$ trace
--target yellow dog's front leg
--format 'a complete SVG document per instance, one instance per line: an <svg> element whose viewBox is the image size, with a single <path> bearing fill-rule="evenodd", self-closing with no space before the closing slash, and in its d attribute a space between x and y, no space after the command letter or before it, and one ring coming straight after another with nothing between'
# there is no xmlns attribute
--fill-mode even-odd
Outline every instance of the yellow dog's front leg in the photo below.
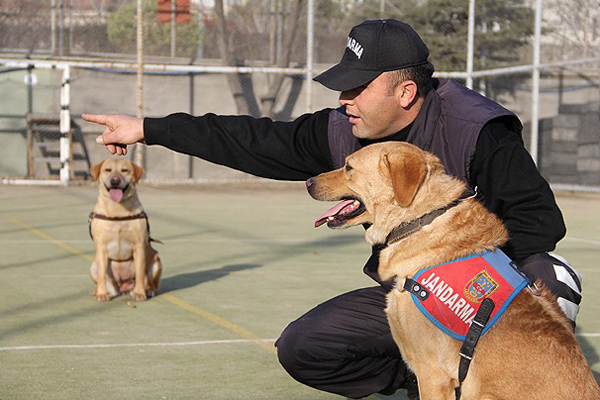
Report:
<svg viewBox="0 0 600 400"><path fill-rule="evenodd" d="M107 286L107 277L109 265L109 256L107 251L104 246L97 246L96 251L97 279L96 277L96 300L102 302L109 301L110 297L108 293Z"/></svg>
<svg viewBox="0 0 600 400"><path fill-rule="evenodd" d="M133 265L135 272L135 285L133 291L133 297L134 301L143 301L147 299L145 287L146 273L145 263L146 257L146 246L142 243L136 246L133 251Z"/></svg>

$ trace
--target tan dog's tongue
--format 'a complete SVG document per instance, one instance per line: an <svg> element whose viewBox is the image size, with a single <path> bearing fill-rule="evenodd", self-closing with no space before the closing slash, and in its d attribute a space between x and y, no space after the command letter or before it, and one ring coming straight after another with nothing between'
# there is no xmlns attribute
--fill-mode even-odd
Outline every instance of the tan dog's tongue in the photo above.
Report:
<svg viewBox="0 0 600 400"><path fill-rule="evenodd" d="M116 202L120 202L122 200L123 196L123 191L124 190L116 188L118 189L110 189L109 191L109 195L112 201Z"/></svg>
<svg viewBox="0 0 600 400"><path fill-rule="evenodd" d="M355 200L346 200L342 202L333 207L324 213L320 218L315 221L315 228L320 226L327 222L327 219L338 214L345 208L353 204Z"/></svg>

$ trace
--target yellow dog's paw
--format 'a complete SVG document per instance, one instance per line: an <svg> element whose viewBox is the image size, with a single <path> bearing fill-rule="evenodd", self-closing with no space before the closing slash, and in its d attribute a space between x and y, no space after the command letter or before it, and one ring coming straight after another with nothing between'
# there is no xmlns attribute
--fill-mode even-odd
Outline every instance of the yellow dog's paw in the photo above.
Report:
<svg viewBox="0 0 600 400"><path fill-rule="evenodd" d="M96 300L99 302L106 302L110 300L110 298L109 294L96 294Z"/></svg>
<svg viewBox="0 0 600 400"><path fill-rule="evenodd" d="M133 292L132 295L134 301L144 301L148 298L147 297L145 292L139 293L137 293Z"/></svg>

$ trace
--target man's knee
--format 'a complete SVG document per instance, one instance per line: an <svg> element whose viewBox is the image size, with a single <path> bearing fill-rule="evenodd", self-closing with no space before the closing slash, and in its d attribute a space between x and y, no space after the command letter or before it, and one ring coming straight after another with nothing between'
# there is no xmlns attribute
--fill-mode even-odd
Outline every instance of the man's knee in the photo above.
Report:
<svg viewBox="0 0 600 400"><path fill-rule="evenodd" d="M308 384L309 377L305 375L311 371L304 366L307 352L311 345L307 343L306 336L302 329L297 329L295 323L290 323L285 329L275 343L278 358L281 365L293 378L302 383Z"/></svg>
<svg viewBox="0 0 600 400"><path fill-rule="evenodd" d="M521 264L522 271L533 281L540 279L552 292L557 298L558 303L569 319L574 323L577 315L582 297L581 292L581 275L563 258L555 254L549 253L539 253L525 259Z"/></svg>

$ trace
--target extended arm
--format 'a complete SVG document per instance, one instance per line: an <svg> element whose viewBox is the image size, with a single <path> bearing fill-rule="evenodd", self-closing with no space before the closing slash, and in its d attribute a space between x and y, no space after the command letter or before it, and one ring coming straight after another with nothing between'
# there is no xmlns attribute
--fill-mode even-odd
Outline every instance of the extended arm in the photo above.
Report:
<svg viewBox="0 0 600 400"><path fill-rule="evenodd" d="M85 114L81 116L87 121L94 122L107 126L105 130L97 139L98 144L104 144L111 153L122 155L127 153L127 145L139 142L144 142L149 145L159 144L175 151L199 157L209 161L263 177L284 180L303 180L333 168L329 148L327 134L329 109L312 114L306 114L290 122L279 122L266 118L258 119L246 116L219 116L212 114L196 117L181 113L173 114L163 118L147 118L143 120L123 115L101 115Z"/></svg>
<svg viewBox="0 0 600 400"><path fill-rule="evenodd" d="M146 118L144 122L146 144L160 144L175 151L196 156L209 161L266 178L289 180L304 180L319 173L333 169L328 145L327 128L329 111L325 110L312 114L306 114L291 122L277 122L267 118L256 119L248 116L219 116L212 114L196 117L185 114L174 114L160 119Z"/></svg>

